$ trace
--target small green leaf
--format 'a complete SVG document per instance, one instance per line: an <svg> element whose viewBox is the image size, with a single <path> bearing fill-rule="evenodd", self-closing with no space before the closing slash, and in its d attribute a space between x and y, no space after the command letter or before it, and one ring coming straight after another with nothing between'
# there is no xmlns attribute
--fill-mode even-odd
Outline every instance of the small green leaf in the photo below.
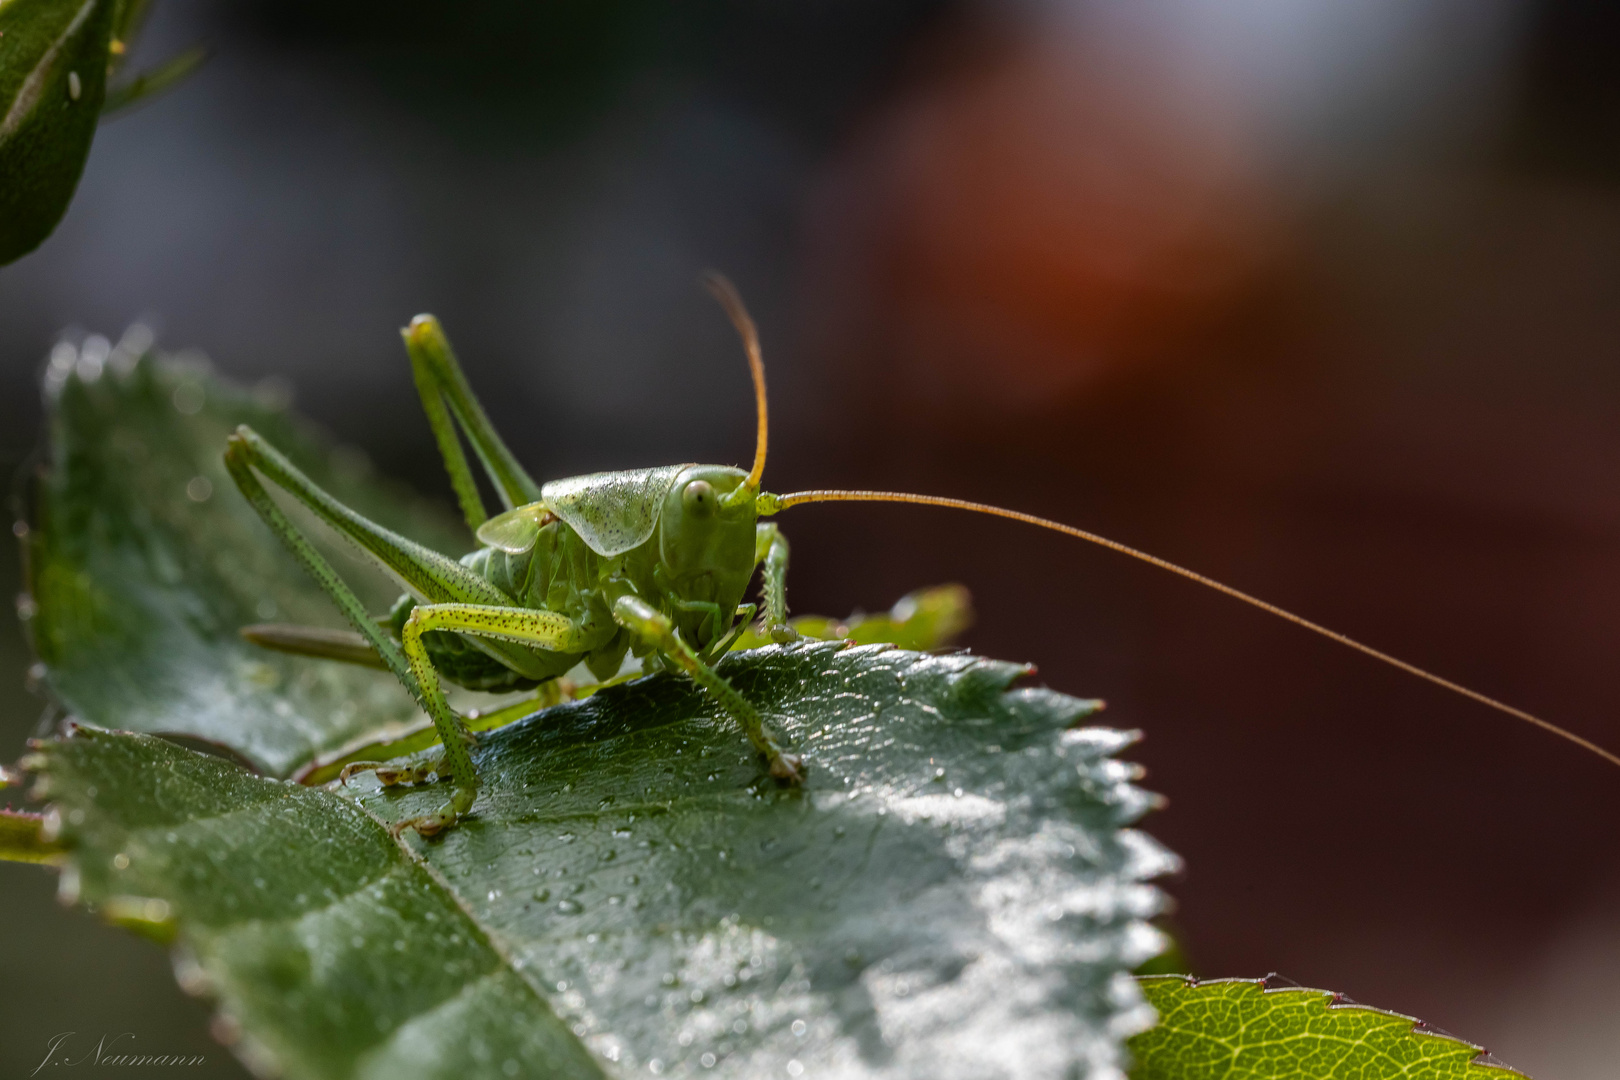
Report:
<svg viewBox="0 0 1620 1080"><path fill-rule="evenodd" d="M143 104L160 95L194 72L208 59L209 51L201 46L194 46L172 57L153 68L109 87L101 111L107 115Z"/></svg>
<svg viewBox="0 0 1620 1080"><path fill-rule="evenodd" d="M279 406L274 386L256 394L217 380L198 364L144 355L145 343L133 332L115 349L58 345L46 375L49 467L35 482L26 545L29 595L20 606L49 688L74 717L103 727L182 734L228 747L270 775L287 776L318 755L363 735L416 724L420 711L389 673L277 654L240 639L241 626L271 620L340 627L334 606L275 540L232 484L221 462L226 436L239 423L251 423L340 499L397 531L451 552L471 544L463 531L420 500L366 475L363 459L337 450ZM373 610L387 611L398 591L334 545L335 564L354 574Z"/></svg>
<svg viewBox="0 0 1620 1080"><path fill-rule="evenodd" d="M71 200L89 152L103 100L117 0L0 0L0 266L13 261L37 247L56 227Z"/></svg>
<svg viewBox="0 0 1620 1080"><path fill-rule="evenodd" d="M1413 1018L1347 1003L1331 992L1300 988L1267 989L1264 980L1221 980L1200 982L1181 976L1150 976L1138 980L1147 998L1160 1015L1159 1025L1130 1039L1128 1046L1137 1063L1131 1072L1132 1080L1417 1080L1524 1080L1523 1075L1505 1067L1477 1062L1482 1048L1423 1029Z"/></svg>
<svg viewBox="0 0 1620 1080"><path fill-rule="evenodd" d="M324 791L256 777L233 765L147 736L82 729L73 738L44 745L35 767L63 819L63 839L73 850L62 888L120 923L181 945L176 969L186 989L217 996L225 1021L216 1030L236 1034L235 1051L263 1074L302 1078L414 1078L599 1077L602 1071L500 949L424 868L353 802Z"/></svg>
<svg viewBox="0 0 1620 1080"><path fill-rule="evenodd" d="M917 651L928 651L948 646L971 625L973 618L971 596L964 586L952 584L919 589L907 594L887 612L875 614L854 614L843 620L814 615L801 615L788 620L791 626L806 637L822 640L846 640L861 644L890 644ZM756 648L772 642L751 625L733 645L732 650Z"/></svg>

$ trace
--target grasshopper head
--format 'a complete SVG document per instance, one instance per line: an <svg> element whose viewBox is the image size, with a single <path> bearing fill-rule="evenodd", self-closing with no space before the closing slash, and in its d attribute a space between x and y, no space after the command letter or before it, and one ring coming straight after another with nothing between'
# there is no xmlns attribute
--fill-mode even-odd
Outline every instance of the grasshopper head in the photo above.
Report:
<svg viewBox="0 0 1620 1080"><path fill-rule="evenodd" d="M747 485L747 474L737 468L692 464L681 471L665 497L659 524L660 559L675 588L684 599L717 603L727 613L741 603L753 571L756 521L755 490Z"/></svg>

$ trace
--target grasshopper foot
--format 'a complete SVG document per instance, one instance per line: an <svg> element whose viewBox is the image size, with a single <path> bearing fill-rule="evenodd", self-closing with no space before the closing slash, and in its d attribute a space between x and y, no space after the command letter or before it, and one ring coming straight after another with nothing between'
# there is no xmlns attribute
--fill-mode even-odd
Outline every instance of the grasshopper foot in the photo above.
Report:
<svg viewBox="0 0 1620 1080"><path fill-rule="evenodd" d="M441 769L442 761L436 761L406 766L380 762L363 761L346 764L339 775L339 782L345 785L351 776L361 772L372 771L384 787L424 782Z"/></svg>
<svg viewBox="0 0 1620 1080"><path fill-rule="evenodd" d="M783 753L779 751L769 756L769 772L773 778L787 785L796 786L802 783L805 775L805 766L802 758L799 754Z"/></svg>
<svg viewBox="0 0 1620 1080"><path fill-rule="evenodd" d="M436 835L454 825L471 810L477 794L476 788L457 788L450 799L431 814L406 819L392 825L389 832L396 838L405 830L412 829L424 838Z"/></svg>
<svg viewBox="0 0 1620 1080"><path fill-rule="evenodd" d="M340 772L338 777L340 785L346 785L349 779L356 774L375 769L380 770L386 767L383 762L360 761L350 763L344 766Z"/></svg>

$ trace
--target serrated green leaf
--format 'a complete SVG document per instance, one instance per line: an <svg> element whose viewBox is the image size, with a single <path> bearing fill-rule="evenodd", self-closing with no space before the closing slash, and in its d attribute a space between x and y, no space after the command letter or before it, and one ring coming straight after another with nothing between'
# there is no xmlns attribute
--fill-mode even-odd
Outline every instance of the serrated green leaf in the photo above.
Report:
<svg viewBox="0 0 1620 1080"><path fill-rule="evenodd" d="M426 870L353 802L328 792L253 776L236 766L147 736L82 729L71 739L46 744L36 765L63 821L63 840L74 848L63 887L117 922L167 928L183 949L178 967L186 989L217 996L240 1055L266 1073L308 1078L597 1077L601 1071L528 982L517 976L499 949Z"/></svg>
<svg viewBox="0 0 1620 1080"><path fill-rule="evenodd" d="M49 689L77 718L103 727L182 734L226 746L268 774L287 776L320 753L377 730L416 724L419 710L389 674L347 665L306 661L257 648L239 639L239 627L272 618L315 625L342 625L333 605L277 543L233 486L220 461L227 433L240 423L251 423L342 500L397 531L452 552L470 543L459 528L418 500L367 478L362 467L265 398L216 379L198 364L129 355L123 345L86 363L69 346L55 354L47 378L49 467L36 481L26 548L29 596L21 607ZM398 591L389 585L361 595L378 610L387 610ZM351 557L334 547L337 563L364 572Z"/></svg>
<svg viewBox="0 0 1620 1080"><path fill-rule="evenodd" d="M9 263L37 247L54 230L72 198L87 158L103 100L117 0L0 0L0 266Z"/></svg>
<svg viewBox="0 0 1620 1080"><path fill-rule="evenodd" d="M1136 1061L1131 1080L1485 1080L1524 1080L1523 1075L1505 1067L1477 1062L1482 1048L1423 1029L1413 1018L1347 1003L1331 992L1301 988L1267 989L1263 980L1221 980L1200 982L1181 976L1150 976L1138 980L1147 998L1160 1015L1159 1025L1130 1039L1129 1048Z"/></svg>
<svg viewBox="0 0 1620 1080"><path fill-rule="evenodd" d="M389 1057L393 1079L436 1075L448 1039L504 1045L550 1031L524 1053L521 1075L560 1075L545 1055L562 1052L541 1013L514 1011L505 999L529 987L611 1074L1053 1078L1110 1074L1120 1061L1122 1036L1152 1021L1127 973L1160 945L1148 923L1162 899L1145 881L1174 860L1129 825L1153 804L1115 754L1132 735L1073 726L1096 706L1040 688L1008 689L1024 668L979 659L820 643L732 654L721 667L807 757L811 772L803 791L771 784L739 734L685 678L666 674L610 688L485 736L477 754L484 785L474 816L420 848L436 883L359 806L397 817L444 799L440 785L350 798L248 775L233 765L142 736L90 731L46 747L34 762L73 850L70 876L85 900L138 929L177 937L248 1042L289 1077L357 1077L384 1047L413 1049ZM498 1011L455 1010L450 992L469 970L503 997Z"/></svg>
<svg viewBox="0 0 1620 1080"><path fill-rule="evenodd" d="M1039 1078L1094 1074L1115 1065L1119 1034L1147 1021L1125 973L1160 946L1144 919L1158 911L1160 896L1141 882L1174 862L1148 839L1126 829L1153 801L1129 783L1135 770L1110 758L1133 737L1105 729L1071 729L1098 706L1042 689L1007 689L1025 669L969 656L932 657L892 649L821 643L732 654L719 667L809 762L809 781L802 791L777 789L735 729L687 679L663 676L611 688L485 737L478 758L485 784L474 817L422 848L425 857L545 987L602 1054L616 1054L626 1073L654 1067L676 1075L778 1076L796 1060L807 1075ZM369 793L365 805L393 819L442 802L441 790Z"/></svg>
<svg viewBox="0 0 1620 1080"><path fill-rule="evenodd" d="M918 651L929 651L951 645L973 622L972 597L964 586L952 584L915 590L899 600L889 611L875 614L854 614L842 620L816 615L799 615L788 620L791 627L806 637L822 640L841 640L864 644L888 644ZM755 625L746 629L731 647L733 651L760 647L772 642Z"/></svg>

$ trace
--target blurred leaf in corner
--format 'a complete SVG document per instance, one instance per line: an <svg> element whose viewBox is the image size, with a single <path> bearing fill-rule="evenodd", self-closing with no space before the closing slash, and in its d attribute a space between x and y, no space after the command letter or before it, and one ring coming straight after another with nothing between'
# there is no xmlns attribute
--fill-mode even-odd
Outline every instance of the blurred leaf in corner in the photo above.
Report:
<svg viewBox="0 0 1620 1080"><path fill-rule="evenodd" d="M78 185L101 114L122 109L163 90L196 68L206 56L202 48L191 49L109 90L109 76L115 73L148 7L146 0L0 0L0 266L14 261L38 247L59 224Z"/></svg>
<svg viewBox="0 0 1620 1080"><path fill-rule="evenodd" d="M113 29L118 15L118 0L3 0L0 4L0 264L10 263L35 248L49 236L66 211L87 158L104 95Z"/></svg>

